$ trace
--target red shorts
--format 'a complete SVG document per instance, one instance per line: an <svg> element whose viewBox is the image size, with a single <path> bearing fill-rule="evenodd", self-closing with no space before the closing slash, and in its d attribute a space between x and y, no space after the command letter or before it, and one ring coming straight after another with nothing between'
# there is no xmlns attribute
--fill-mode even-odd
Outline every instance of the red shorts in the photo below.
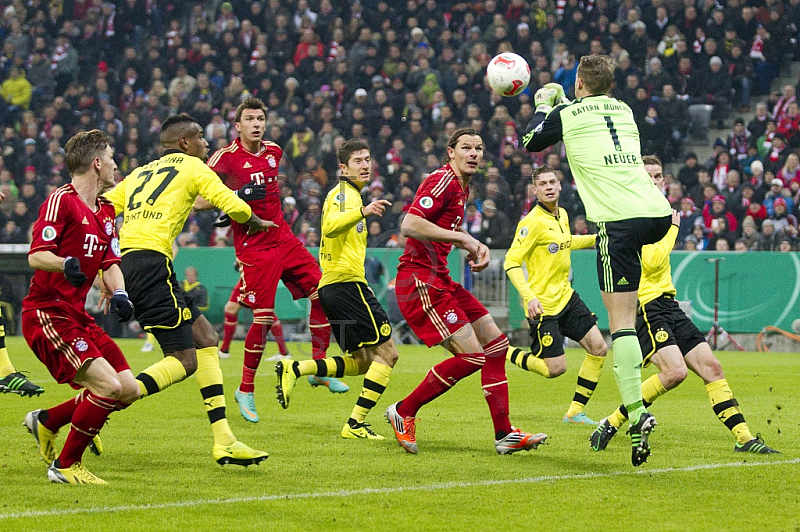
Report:
<svg viewBox="0 0 800 532"><path fill-rule="evenodd" d="M82 323L74 318L55 313L49 309L32 309L23 312L21 317L23 335L35 355L48 369L58 383L68 383L76 389L80 387L72 383L78 371L87 360L103 357L114 369L117 373L131 369L118 345L95 323Z"/></svg>
<svg viewBox="0 0 800 532"><path fill-rule="evenodd" d="M294 299L306 298L316 290L321 278L321 271L315 259L299 241L295 238L286 243L264 250L245 251L236 256L240 262L242 275L240 280L242 288L239 297L239 303L250 308L261 309L274 309L278 281L281 280L291 293Z"/></svg>
<svg viewBox="0 0 800 532"><path fill-rule="evenodd" d="M426 272L417 272L407 269L398 270L395 290L399 307L405 319L416 335L429 347L436 345L450 337L467 324L472 323L488 314L488 310L469 292L449 277L445 279Z"/></svg>
<svg viewBox="0 0 800 532"><path fill-rule="evenodd" d="M244 303L240 301L240 297L242 293L241 287L242 285L241 276L239 280L232 290L229 300L229 302L235 303L237 304L244 305Z"/></svg>

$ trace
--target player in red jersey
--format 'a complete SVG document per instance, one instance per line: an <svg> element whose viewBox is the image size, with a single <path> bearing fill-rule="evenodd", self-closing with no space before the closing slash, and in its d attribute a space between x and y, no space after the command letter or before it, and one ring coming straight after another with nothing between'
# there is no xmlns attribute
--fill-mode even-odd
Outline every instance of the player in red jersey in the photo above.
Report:
<svg viewBox="0 0 800 532"><path fill-rule="evenodd" d="M266 108L261 100L252 97L244 100L236 109L235 124L239 137L226 147L219 150L209 159L208 164L222 179L229 188L236 190L248 183L266 186L266 198L250 202L253 211L263 219L273 221L278 227L267 232L249 235L247 226L233 222L234 244L242 270L242 290L238 302L246 302L253 311L254 319L246 337L242 382L235 395L243 417L252 422L258 422L259 417L255 409L254 392L254 380L264 349L267 335L275 320L274 307L278 281L282 280L295 299L309 298L311 302L309 325L312 336L312 355L314 359L324 359L330 340L330 327L318 299L317 288L321 275L317 262L292 232L282 215L280 192L277 178L279 165L284 151L276 144L262 139L265 131ZM342 393L350 389L334 378L308 377L312 385L325 385L333 392Z"/></svg>
<svg viewBox="0 0 800 532"><path fill-rule="evenodd" d="M243 306L248 306L246 301L239 302L239 297L242 292L240 279L232 290L230 297L224 308L224 334L220 350L219 357L225 359L230 358L230 345L238 324L238 314ZM278 345L279 353L267 359L274 361L291 358L291 354L289 353L283 333L282 325L277 315L270 329L270 332Z"/></svg>
<svg viewBox="0 0 800 532"><path fill-rule="evenodd" d="M66 161L73 181L56 190L41 207L32 231L33 237L28 259L30 266L35 269L28 294L23 301L22 321L23 334L30 347L59 383L68 383L76 389L85 388L78 396L50 409L28 412L24 423L37 442L41 456L49 464L48 477L51 482L77 484L106 484L84 468L81 462L82 454L112 412L125 408L139 397L139 387L121 350L84 310L86 296L98 271L102 271L105 288L111 294L110 308L123 321L130 319L133 313L120 268L120 246L115 230L114 206L99 194L113 186L116 167L107 137L97 129L75 135L66 145ZM57 430L70 423L71 427L63 449L56 459L54 443Z"/></svg>
<svg viewBox="0 0 800 532"><path fill-rule="evenodd" d="M547 434L529 434L512 427L509 420L508 388L505 370L505 357L509 343L483 305L470 293L450 277L446 258L453 245L467 251L472 269L479 272L489 266L489 249L462 229L462 221L469 192L469 183L483 159L483 142L478 132L470 128L461 128L452 134L447 145L449 163L430 174L419 187L402 225L401 232L409 238L398 267L396 293L401 312L418 337L429 346L441 345L455 356L435 365L416 389L403 400L388 407L385 416L393 428L398 441L409 453L416 454L415 417L421 407L447 391L462 379L480 370L483 392L489 407L495 431L495 449L500 455L535 448L547 438Z"/></svg>

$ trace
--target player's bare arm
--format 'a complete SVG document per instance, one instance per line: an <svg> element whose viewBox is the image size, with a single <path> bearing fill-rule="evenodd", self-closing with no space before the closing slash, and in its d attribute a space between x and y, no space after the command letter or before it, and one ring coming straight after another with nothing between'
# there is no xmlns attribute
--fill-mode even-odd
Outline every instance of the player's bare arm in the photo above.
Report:
<svg viewBox="0 0 800 532"><path fill-rule="evenodd" d="M488 266L491 260L489 247L478 241L479 247L477 255L477 259L470 258L469 264L472 270L476 272L480 272ZM472 236L462 227L459 231L470 237Z"/></svg>
<svg viewBox="0 0 800 532"><path fill-rule="evenodd" d="M408 213L405 217L401 228L401 232L404 236L424 240L436 242L445 242L453 244L455 246L468 252L470 261L479 261L480 257L481 247L483 247L485 255L488 256L488 248L466 232L458 231L454 231L440 227L425 219L416 215Z"/></svg>
<svg viewBox="0 0 800 532"><path fill-rule="evenodd" d="M76 257L67 257L63 258L56 255L50 251L39 251L29 255L28 260L30 266L34 269L52 272L63 272L69 283L76 287L80 287L87 281L87 277L81 270L80 260Z"/></svg>
<svg viewBox="0 0 800 532"><path fill-rule="evenodd" d="M60 257L49 251L40 251L30 254L28 257L28 262L31 268L51 272L61 272L65 271L65 261L70 257Z"/></svg>

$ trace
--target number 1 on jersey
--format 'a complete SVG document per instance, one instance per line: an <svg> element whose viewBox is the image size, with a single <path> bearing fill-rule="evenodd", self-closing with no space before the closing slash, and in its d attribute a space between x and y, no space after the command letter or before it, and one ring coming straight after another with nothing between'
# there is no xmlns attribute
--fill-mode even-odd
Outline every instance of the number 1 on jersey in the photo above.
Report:
<svg viewBox="0 0 800 532"><path fill-rule="evenodd" d="M617 133L617 131L614 125L612 118L609 116L604 116L605 120L611 136L614 146L615 150L619 152L622 150Z"/></svg>

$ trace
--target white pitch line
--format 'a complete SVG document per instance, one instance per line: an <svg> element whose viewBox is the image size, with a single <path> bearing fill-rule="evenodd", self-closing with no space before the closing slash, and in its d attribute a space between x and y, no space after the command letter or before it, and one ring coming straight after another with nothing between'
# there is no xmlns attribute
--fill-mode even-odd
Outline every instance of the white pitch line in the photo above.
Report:
<svg viewBox="0 0 800 532"><path fill-rule="evenodd" d="M58 510L29 511L0 514L0 520L33 517L47 517L84 514L100 514L120 512L192 507L208 505L233 504L279 500L293 500L327 498L338 498L374 494L388 494L401 492L446 490L457 488L468 488L515 484L526 484L555 481L607 478L625 476L679 473L729 468L774 466L800 463L800 457L795 459L767 462L735 462L697 465L680 468L641 469L604 473L588 473L573 475L554 475L511 479L489 480L470 482L452 482L432 484L420 486L405 486L378 488L366 488L355 490L345 490L291 494L268 494L256 496L220 499L203 499L152 504L81 508Z"/></svg>

